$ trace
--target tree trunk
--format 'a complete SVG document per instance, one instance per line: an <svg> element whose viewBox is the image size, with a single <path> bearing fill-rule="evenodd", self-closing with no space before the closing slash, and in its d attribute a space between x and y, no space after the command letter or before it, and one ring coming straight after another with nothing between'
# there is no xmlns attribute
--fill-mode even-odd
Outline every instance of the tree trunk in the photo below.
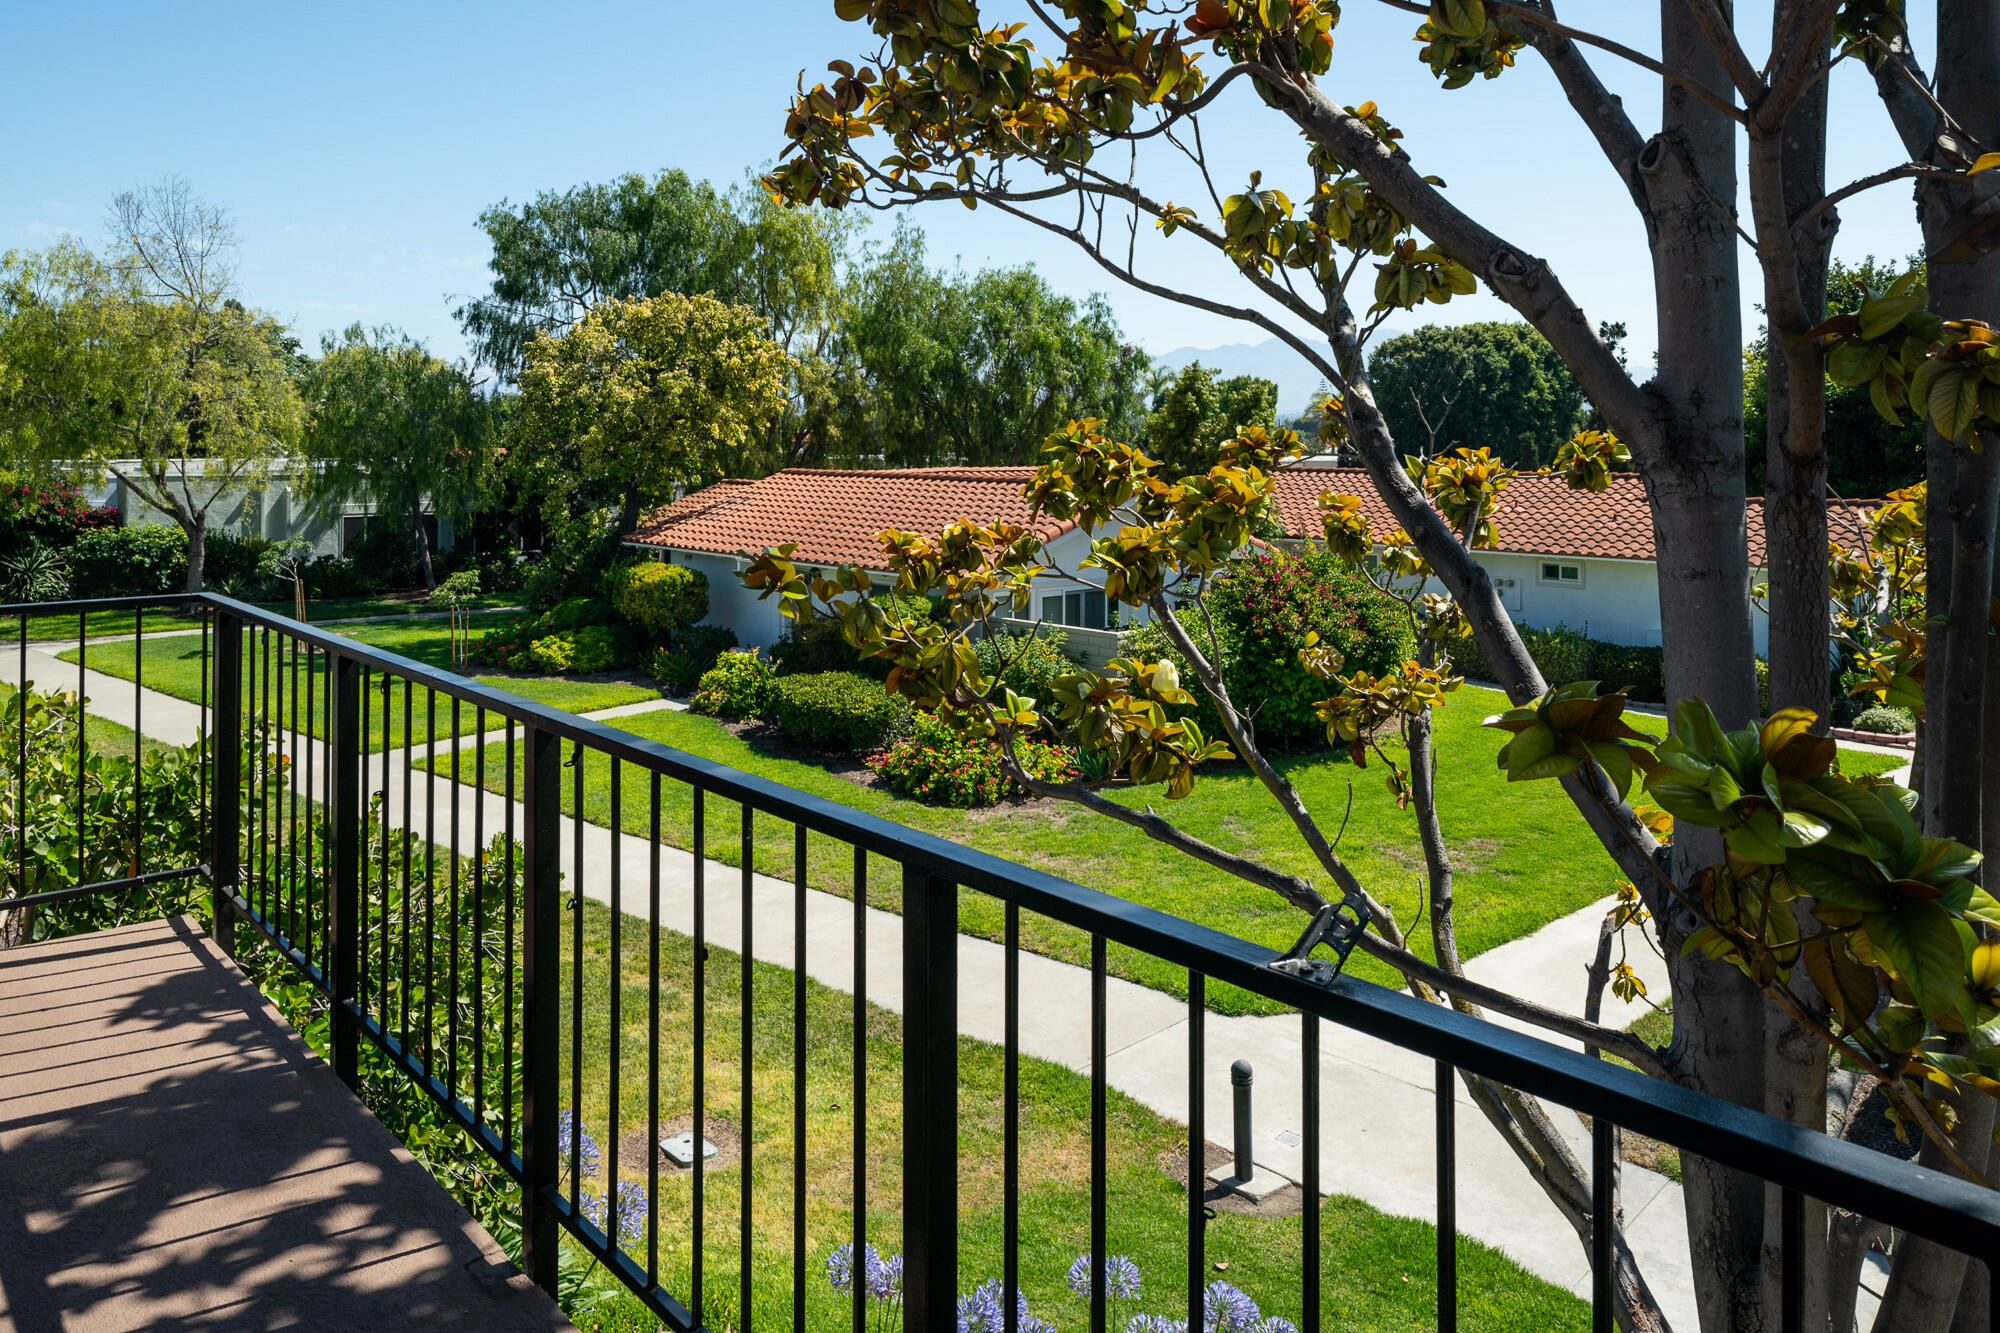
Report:
<svg viewBox="0 0 2000 1333"><path fill-rule="evenodd" d="M637 527L642 515L642 499L636 481L628 487L623 497L619 530L621 536L633 532Z"/></svg>
<svg viewBox="0 0 2000 1333"><path fill-rule="evenodd" d="M196 595L203 591L206 555L206 512L192 516L176 513L176 517L187 536L189 543L185 592Z"/></svg>
<svg viewBox="0 0 2000 1333"><path fill-rule="evenodd" d="M413 505L410 517L414 537L418 547L426 591L434 591L436 587L436 580L431 551L420 505Z"/></svg>

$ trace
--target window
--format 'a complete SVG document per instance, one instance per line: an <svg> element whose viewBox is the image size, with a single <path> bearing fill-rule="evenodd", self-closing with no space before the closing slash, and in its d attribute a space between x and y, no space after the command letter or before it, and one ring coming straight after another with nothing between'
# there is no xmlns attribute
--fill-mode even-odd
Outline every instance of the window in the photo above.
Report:
<svg viewBox="0 0 2000 1333"><path fill-rule="evenodd" d="M1583 583L1582 570L1579 564L1555 562L1545 562L1541 564L1540 582L1544 584L1574 587L1581 587Z"/></svg>
<svg viewBox="0 0 2000 1333"><path fill-rule="evenodd" d="M1102 629L1107 627L1107 604L1105 594L1098 589L1084 589L1042 597L1041 619L1049 623L1070 626Z"/></svg>

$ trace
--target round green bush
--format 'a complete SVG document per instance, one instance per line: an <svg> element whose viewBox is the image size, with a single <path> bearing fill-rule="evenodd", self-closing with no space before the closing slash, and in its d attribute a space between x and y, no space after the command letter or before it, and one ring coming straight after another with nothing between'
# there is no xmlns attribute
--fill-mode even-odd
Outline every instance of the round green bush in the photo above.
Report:
<svg viewBox="0 0 2000 1333"><path fill-rule="evenodd" d="M775 673L774 667L753 648L746 651L727 651L720 654L714 665L700 677L691 705L693 712L732 719L755 716L762 710L769 696Z"/></svg>
<svg viewBox="0 0 2000 1333"><path fill-rule="evenodd" d="M178 592L186 587L188 545L186 535L179 529L155 524L87 531L79 535L66 554L71 572L71 595L80 599L125 596L148 596Z"/></svg>
<svg viewBox="0 0 2000 1333"><path fill-rule="evenodd" d="M724 626L696 625L676 633L671 647L656 649L651 660L652 673L669 694L688 695L697 689L703 676L712 669L723 652L736 647L738 641L734 631Z"/></svg>
<svg viewBox="0 0 2000 1333"><path fill-rule="evenodd" d="M1900 736L1915 733L1915 720L1912 712L1899 707L1876 705L1865 709L1856 715L1851 724L1853 729L1859 731Z"/></svg>
<svg viewBox="0 0 2000 1333"><path fill-rule="evenodd" d="M1077 665L1064 651L1064 634L1058 627L1033 634L1002 632L974 643L982 675L1024 697L1033 697L1046 702L1050 699L1050 685L1058 676L1077 670Z"/></svg>
<svg viewBox="0 0 2000 1333"><path fill-rule="evenodd" d="M885 694L881 683L846 671L776 677L760 715L779 731L805 746L828 751L875 750L906 728L910 710L906 700Z"/></svg>
<svg viewBox="0 0 2000 1333"><path fill-rule="evenodd" d="M657 641L666 641L676 632L697 623L707 614L709 603L708 582L704 574L684 566L649 560L616 565L605 579L605 593L620 615Z"/></svg>

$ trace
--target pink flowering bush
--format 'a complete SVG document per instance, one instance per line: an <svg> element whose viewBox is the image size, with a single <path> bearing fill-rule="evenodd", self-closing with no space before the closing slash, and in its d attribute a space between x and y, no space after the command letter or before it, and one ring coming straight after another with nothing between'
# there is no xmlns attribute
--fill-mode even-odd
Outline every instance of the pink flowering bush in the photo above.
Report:
<svg viewBox="0 0 2000 1333"><path fill-rule="evenodd" d="M911 735L869 756L865 762L894 793L930 804L969 808L991 805L1017 792L1016 783L1002 770L999 747L992 739L963 739L929 713L914 714ZM1054 782L1071 780L1079 775L1068 750L1058 745L1034 741L1017 742L1021 764L1034 778Z"/></svg>

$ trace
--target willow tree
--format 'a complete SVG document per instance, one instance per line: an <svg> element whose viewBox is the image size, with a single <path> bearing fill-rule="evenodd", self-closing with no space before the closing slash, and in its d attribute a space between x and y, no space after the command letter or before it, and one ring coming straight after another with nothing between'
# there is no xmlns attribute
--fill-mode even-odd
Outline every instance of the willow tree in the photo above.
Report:
<svg viewBox="0 0 2000 1333"><path fill-rule="evenodd" d="M2000 720L1987 660L1996 469L1984 444L2000 420L2000 365L1981 319L2000 305L1999 175L1980 175L2000 141L2000 11L1988 0L1935 0L1940 46L1931 72L1905 36L1901 0L1776 0L1768 35L1744 33L1727 0L1660 0L1660 46L1646 53L1559 20L1548 0L1372 0L1412 14L1421 56L1448 90L1482 78L1553 77L1644 223L1653 266L1659 357L1651 379L1638 381L1526 238L1503 236L1452 199L1381 105L1327 86L1341 6L1333 0L1029 3L997 20L963 0L837 0L837 13L868 24L879 44L794 100L771 190L792 202L883 207L938 200L994 208L1078 245L1108 271L1142 291L1259 326L1310 360L1338 394L1335 420L1419 558L1451 594L1501 685L1524 706L1548 691L1488 579L1432 496L1403 469L1365 372L1364 342L1388 315L1487 287L1548 340L1643 476L1655 524L1667 691L1690 704L1675 726L1685 746L1749 723L1757 712L1742 416L1742 254L1771 322L1767 505L1772 703L1782 711L1828 712L1829 585L1824 428L1825 376L1870 385L1881 411L1929 417L1928 629L1917 645L1926 715L1920 827L1938 843L1991 841L2000 810L2000 766L1980 763ZM1838 1013L1804 969L1788 966L1775 989L1740 948L1682 950L1714 913L1729 830L1683 820L1664 848L1591 750L1562 779L1577 808L1636 886L1671 969L1675 1033L1662 1074L1824 1131L1830 1054L1879 1019ZM1707 1163L1688 1162L1686 1198L1698 1308L1708 1329L1776 1328L1774 1201ZM1930 281L1829 326L1823 319L1826 261L1843 199L1897 181L1915 181ZM1831 191L1824 181L1828 104L1842 64L1867 74L1908 155ZM1199 118L1226 97L1254 98L1300 152L1233 189L1210 178ZM1915 1243L1898 1247L1881 1327L1945 1328L1959 1303L1964 1260ZM1955 1084L1924 1144L1928 1160L1977 1175L1990 1157L1991 1099ZM1133 231L1149 224L1176 241L1183 267L1204 252L1240 275L1241 298L1225 300L1137 271ZM1661 80L1660 120L1645 130L1602 84L1594 60L1632 63ZM1825 1255L1811 1267L1819 1327L1852 1285ZM1620 1274L1621 1318L1660 1327L1640 1287ZM1149 186L1192 168L1206 188L1177 199ZM1822 1212L1808 1223L1833 1246L1835 1224ZM1730 208L1747 176L1749 216Z"/></svg>

